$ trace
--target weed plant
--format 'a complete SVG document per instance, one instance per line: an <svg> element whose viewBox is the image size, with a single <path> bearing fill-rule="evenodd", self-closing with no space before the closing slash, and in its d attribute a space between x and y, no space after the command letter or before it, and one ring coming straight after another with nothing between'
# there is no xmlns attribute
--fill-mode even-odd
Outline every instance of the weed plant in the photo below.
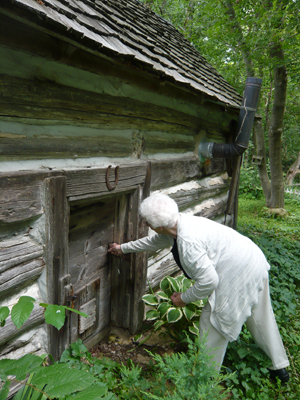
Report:
<svg viewBox="0 0 300 400"><path fill-rule="evenodd" d="M230 376L222 376L217 373L211 360L211 355L206 349L205 340L197 339L193 341L187 336L188 349L187 353L179 353L163 356L151 354L155 362L146 372L129 360L127 365L121 365L109 359L92 357L80 339L65 350L60 361L49 367L41 365L41 357L31 355L30 361L26 356L26 364L22 360L7 360L3 367L2 374L2 380L7 374L16 375L20 378L24 379L29 366L30 374L27 385L18 392L13 400L41 400L48 399L71 400L115 400L119 399L128 400L146 400L151 399L188 400L210 399L223 400L227 399L229 390L221 386L222 381ZM0 393L0 399L5 399L4 394L3 389Z"/></svg>

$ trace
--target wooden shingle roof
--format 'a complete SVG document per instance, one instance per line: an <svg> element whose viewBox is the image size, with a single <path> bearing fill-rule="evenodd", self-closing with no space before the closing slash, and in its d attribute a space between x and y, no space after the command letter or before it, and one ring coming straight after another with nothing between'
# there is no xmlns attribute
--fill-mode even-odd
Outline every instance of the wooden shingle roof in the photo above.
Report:
<svg viewBox="0 0 300 400"><path fill-rule="evenodd" d="M197 92L205 93L214 100L237 108L241 103L241 97L236 91L200 54L171 24L156 14L137 0L1 0L0 9L8 5L10 12L26 12L27 17L30 16L30 21L41 26L54 34L66 37L79 45L97 52L109 52L138 64L161 78Z"/></svg>

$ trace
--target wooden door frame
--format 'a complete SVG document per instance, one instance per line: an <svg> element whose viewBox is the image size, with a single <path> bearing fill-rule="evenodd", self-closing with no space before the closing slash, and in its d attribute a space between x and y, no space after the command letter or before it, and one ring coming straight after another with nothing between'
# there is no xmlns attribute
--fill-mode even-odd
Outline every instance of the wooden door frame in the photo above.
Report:
<svg viewBox="0 0 300 400"><path fill-rule="evenodd" d="M151 174L151 162L120 166L118 173L118 182L111 191L112 184L107 184L107 168L74 170L65 172L61 175L51 177L44 179L45 231L45 258L47 269L48 303L53 304L69 305L66 298L70 294L70 277L68 267L68 240L70 209L70 203L79 200L88 202L97 200L109 196L116 195L123 212L123 219L115 222L117 227L114 240L121 242L137 239L146 235L146 225L139 217L138 210L140 202L150 194ZM130 330L133 334L140 328L143 321L143 304L141 297L145 293L147 270L147 259L146 254L134 254L123 260L115 259L111 258L112 277L111 318L112 323ZM59 331L48 325L48 333L49 353L53 355L54 359L58 359L64 350L70 343L70 329L69 314L63 328ZM114 289L124 287L125 298L120 297L120 292ZM121 237L122 232L126 232L126 236ZM122 274L118 273L122 266Z"/></svg>

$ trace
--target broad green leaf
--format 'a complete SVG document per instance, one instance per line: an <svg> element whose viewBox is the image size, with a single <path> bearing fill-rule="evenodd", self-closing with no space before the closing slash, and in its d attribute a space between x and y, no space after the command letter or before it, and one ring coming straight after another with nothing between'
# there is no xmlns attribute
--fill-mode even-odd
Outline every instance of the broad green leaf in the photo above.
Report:
<svg viewBox="0 0 300 400"><path fill-rule="evenodd" d="M182 274L180 275L175 278L179 285L180 286L182 286L182 284L184 280L185 279L186 279L184 275Z"/></svg>
<svg viewBox="0 0 300 400"><path fill-rule="evenodd" d="M4 306L5 307L0 307L0 323L1 323L6 320L7 316L8 318L9 312L10 312L8 307Z"/></svg>
<svg viewBox="0 0 300 400"><path fill-rule="evenodd" d="M164 300L168 300L166 301L170 300L170 298L165 292L159 291L161 292L157 292L157 296L158 296Z"/></svg>
<svg viewBox="0 0 300 400"><path fill-rule="evenodd" d="M178 308L171 307L168 311L167 314L167 319L169 323L174 323L181 319L182 315L183 315L181 310Z"/></svg>
<svg viewBox="0 0 300 400"><path fill-rule="evenodd" d="M22 380L26 378L27 374L34 372L39 368L43 360L38 356L32 354L28 354L17 360L8 359L4 359L0 360L0 370L7 375L15 375L17 380Z"/></svg>
<svg viewBox="0 0 300 400"><path fill-rule="evenodd" d="M86 389L85 389L78 393L74 396L68 396L67 395L66 400L72 399L77 400L97 400L102 398L106 394L108 390L108 386L104 383L100 383L100 384L91 386Z"/></svg>
<svg viewBox="0 0 300 400"><path fill-rule="evenodd" d="M13 322L18 329L23 325L30 316L31 313L34 307L33 301L36 301L30 297L24 296L19 299L18 303L13 306L11 312L11 317ZM28 300L28 299L32 299L33 300Z"/></svg>
<svg viewBox="0 0 300 400"><path fill-rule="evenodd" d="M199 335L199 329L197 327L193 326L189 326L189 332L197 336Z"/></svg>
<svg viewBox="0 0 300 400"><path fill-rule="evenodd" d="M143 300L145 304L152 306L154 306L158 305L158 301L156 296L151 294L147 294L142 297L142 301Z"/></svg>
<svg viewBox="0 0 300 400"><path fill-rule="evenodd" d="M33 298L29 296L21 296L18 301L19 302L34 302L37 301Z"/></svg>
<svg viewBox="0 0 300 400"><path fill-rule="evenodd" d="M197 307L201 307L201 309L204 305L203 300L202 299L198 300L194 302L190 303L193 304Z"/></svg>
<svg viewBox="0 0 300 400"><path fill-rule="evenodd" d="M93 384L96 378L91 374L83 370L78 370L71 367L67 364L56 364L48 367L45 367L35 374L32 380L32 385L37 386L43 384L47 385L43 390L50 398L57 397L59 398L81 390L85 389Z"/></svg>
<svg viewBox="0 0 300 400"><path fill-rule="evenodd" d="M154 320L159 318L160 317L160 313L156 310L148 310L146 314L146 319L149 320Z"/></svg>
<svg viewBox="0 0 300 400"><path fill-rule="evenodd" d="M190 280L186 278L185 277L182 283L182 292L185 292L192 284L191 280Z"/></svg>
<svg viewBox="0 0 300 400"><path fill-rule="evenodd" d="M171 289L172 287L173 292L178 292L176 293L180 292L180 290L178 282L172 277L168 276L167 278L170 283Z"/></svg>
<svg viewBox="0 0 300 400"><path fill-rule="evenodd" d="M45 311L45 322L54 326L55 326L59 331L64 324L65 320L65 309L63 306L53 305L48 305L48 306Z"/></svg>
<svg viewBox="0 0 300 400"><path fill-rule="evenodd" d="M166 314L168 310L172 307L170 303L164 302L163 302L158 306L157 311L159 311L160 315L160 318L163 318Z"/></svg>
<svg viewBox="0 0 300 400"><path fill-rule="evenodd" d="M170 288L170 283L168 279L166 278L168 277L166 277L162 279L160 283L160 286L161 290L165 292L166 290Z"/></svg>
<svg viewBox="0 0 300 400"><path fill-rule="evenodd" d="M189 321L195 316L196 312L196 306L192 304L189 304L183 307L183 312L185 316Z"/></svg>
<svg viewBox="0 0 300 400"><path fill-rule="evenodd" d="M244 358L245 357L250 353L249 349L245 348L239 348L237 351L240 357L240 358Z"/></svg>
<svg viewBox="0 0 300 400"><path fill-rule="evenodd" d="M9 393L9 391L10 381L6 381L1 389L0 394L0 400L6 400Z"/></svg>
<svg viewBox="0 0 300 400"><path fill-rule="evenodd" d="M172 288L169 279L168 281L168 277L165 277L160 283L160 287L162 291L166 293L166 295L170 298L173 293L174 292Z"/></svg>
<svg viewBox="0 0 300 400"><path fill-rule="evenodd" d="M86 346L83 343L81 339L76 339L78 340L70 345L72 351L72 355L76 357L82 357L86 354L88 350Z"/></svg>

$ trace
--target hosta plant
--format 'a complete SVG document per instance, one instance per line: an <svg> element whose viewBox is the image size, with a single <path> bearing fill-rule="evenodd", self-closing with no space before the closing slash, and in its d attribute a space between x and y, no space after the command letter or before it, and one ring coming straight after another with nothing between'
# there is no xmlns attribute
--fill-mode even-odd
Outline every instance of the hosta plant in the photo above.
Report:
<svg viewBox="0 0 300 400"><path fill-rule="evenodd" d="M166 326L169 334L174 338L180 341L184 340L185 338L183 331L189 331L190 334L195 335L199 335L199 319L204 302L201 300L191 303L183 307L177 307L172 303L171 298L174 292L180 292L184 293L194 282L183 275L174 278L169 276L165 277L160 283L160 292L144 295L142 299L146 305L151 307L146 314L146 320L155 322L153 326L153 330L156 331L163 326Z"/></svg>

